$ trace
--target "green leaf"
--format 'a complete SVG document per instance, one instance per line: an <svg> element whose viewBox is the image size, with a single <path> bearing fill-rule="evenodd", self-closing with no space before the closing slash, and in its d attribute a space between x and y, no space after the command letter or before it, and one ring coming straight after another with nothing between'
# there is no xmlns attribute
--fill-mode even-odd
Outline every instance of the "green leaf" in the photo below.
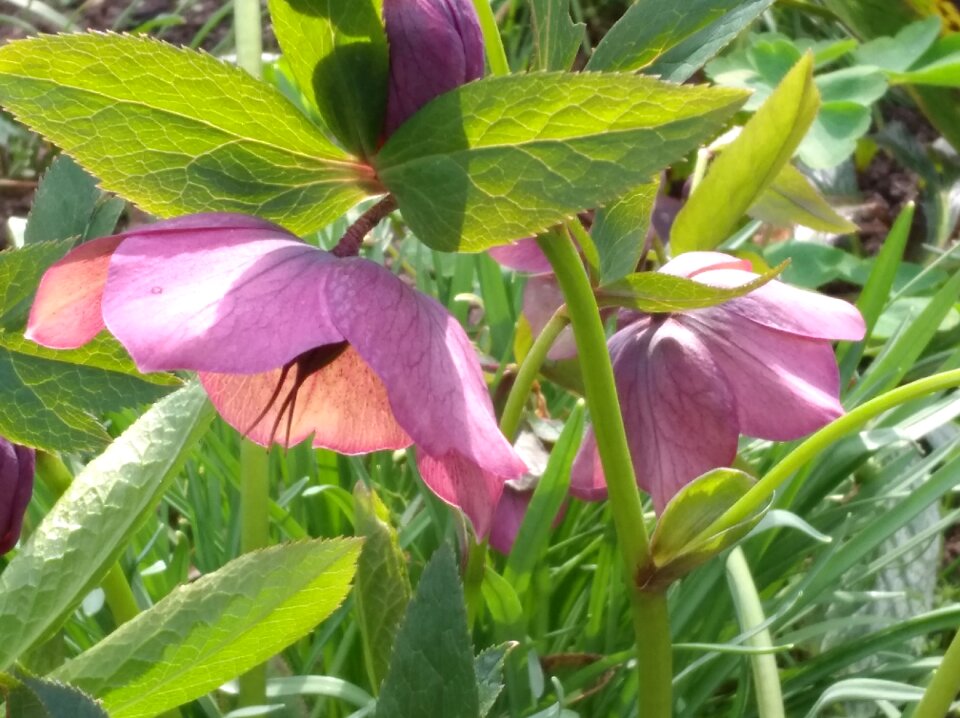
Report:
<svg viewBox="0 0 960 718"><path fill-rule="evenodd" d="M105 413L152 402L165 395L181 382L171 375L160 374L147 378L138 374L129 359L113 353L116 345L110 337L104 337L83 348L62 352L41 348L17 334L0 332L0 433L16 442L50 451L75 451L99 449L108 443L109 438L95 417Z"/></svg>
<svg viewBox="0 0 960 718"><path fill-rule="evenodd" d="M689 278L656 272L646 272L634 273L609 285L600 287L597 293L598 303L602 306L620 306L652 314L686 311L714 306L748 294L781 275L786 266L785 262L741 286L728 288L714 287Z"/></svg>
<svg viewBox="0 0 960 718"><path fill-rule="evenodd" d="M537 68L544 70L569 70L584 39L584 24L572 22L570 15L570 0L529 0L529 4L534 41L534 50Z"/></svg>
<svg viewBox="0 0 960 718"><path fill-rule="evenodd" d="M506 657L514 647L516 643L507 643L497 646L493 646L480 653L475 660L475 667L479 690L479 714L480 718L486 717L496 701L504 686L503 679L503 674Z"/></svg>
<svg viewBox="0 0 960 718"><path fill-rule="evenodd" d="M388 84L388 57L386 33L381 19L383 0L270 0L269 7L276 37L298 84L331 131L354 154L373 155L383 126Z"/></svg>
<svg viewBox="0 0 960 718"><path fill-rule="evenodd" d="M408 608L405 620L398 634L387 678L383 685L375 718L403 718L434 715L446 718L478 718L480 710L477 677L468 629L462 588L459 581L455 560L450 548L444 544L434 555L424 570L415 595Z"/></svg>
<svg viewBox="0 0 960 718"><path fill-rule="evenodd" d="M376 162L379 177L395 196L406 221L421 240L437 250L474 252L542 231L576 213L620 197L715 133L746 97L740 90L677 86L630 75L543 73L488 78L471 83L436 98L402 126L387 142Z"/></svg>
<svg viewBox="0 0 960 718"><path fill-rule="evenodd" d="M36 678L31 676L18 675L19 686L11 691L7 704L8 715L12 718L108 718L102 707L93 699L77 689L58 682Z"/></svg>
<svg viewBox="0 0 960 718"><path fill-rule="evenodd" d="M305 541L271 547L239 557L218 570L178 589L54 673L56 678L70 682L102 699L112 718L149 718L196 698L275 655L314 628L339 606L349 591L361 542L351 539Z"/></svg>
<svg viewBox="0 0 960 718"><path fill-rule="evenodd" d="M7 667L22 653L55 630L74 607L102 579L144 517L152 512L194 443L206 429L214 414L201 387L195 383L158 402L84 469L0 575L0 652L0 667Z"/></svg>
<svg viewBox="0 0 960 718"><path fill-rule="evenodd" d="M868 132L872 119L871 109L858 103L845 101L833 101L823 105L807 136L800 146L797 154L804 163L813 169L822 169L834 167L847 158L855 151L858 140Z"/></svg>
<svg viewBox="0 0 960 718"><path fill-rule="evenodd" d="M863 44L855 53L854 57L858 64L877 67L894 72L902 72L907 70L917 62L939 37L941 28L941 21L938 16L932 15L926 19L906 25L893 37L880 37Z"/></svg>
<svg viewBox="0 0 960 718"><path fill-rule="evenodd" d="M658 192L659 181L655 180L642 185L620 199L597 211L591 234L599 255L599 280L601 284L607 284L635 271L644 246Z"/></svg>
<svg viewBox="0 0 960 718"><path fill-rule="evenodd" d="M752 477L735 469L723 468L714 470L698 478L686 486L670 501L659 519L651 539L651 554L653 566L650 575L642 577L648 587L664 587L734 544L749 533L763 517L768 506L732 527L714 535L703 535L704 531L756 483Z"/></svg>
<svg viewBox="0 0 960 718"><path fill-rule="evenodd" d="M65 255L72 245L70 241L35 243L20 249L0 251L0 320L8 320L15 311L21 309L20 304L34 295L40 279L46 269Z"/></svg>
<svg viewBox="0 0 960 718"><path fill-rule="evenodd" d="M713 162L705 177L678 214L671 231L671 248L675 254L696 250L712 249L724 241L734 230L742 217L756 200L775 180L796 150L817 114L819 100L812 73L812 55L808 53L788 74L770 97L743 128L742 132Z"/></svg>
<svg viewBox="0 0 960 718"><path fill-rule="evenodd" d="M152 214L167 217L193 212L227 211L251 213L281 223L293 232L306 232L331 222L365 195L358 183L370 169L353 161L318 131L275 89L206 54L178 48L148 38L107 34L75 34L38 37L10 43L0 49L0 104L76 158L79 163L101 179L104 187L133 201Z"/></svg>
<svg viewBox="0 0 960 718"><path fill-rule="evenodd" d="M788 227L797 224L819 231L840 234L857 232L857 226L837 213L804 175L792 165L787 163L768 188L762 192L748 211L749 216L777 226Z"/></svg>
<svg viewBox="0 0 960 718"><path fill-rule="evenodd" d="M24 233L24 243L29 245L44 241L75 239L85 240L111 233L124 207L123 201L105 197L97 187L96 180L83 170L69 157L61 155L53 163L44 175L37 190Z"/></svg>
<svg viewBox="0 0 960 718"><path fill-rule="evenodd" d="M524 613L518 594L514 587L505 577L500 575L493 567L488 564L484 567L484 574L481 586L481 592L486 606L494 623L508 634L522 633Z"/></svg>
<svg viewBox="0 0 960 718"><path fill-rule="evenodd" d="M411 591L406 566L406 558L399 544L397 532L391 524L389 511L376 494L361 481L357 481L353 491L356 533L365 539L357 570L355 601L371 685L377 690L386 676L396 634L410 599Z"/></svg>
<svg viewBox="0 0 960 718"><path fill-rule="evenodd" d="M694 0L681 4L667 0L637 0L600 42L587 66L589 70L618 71L632 71L643 69L648 73L673 82L683 83L772 4L773 0Z"/></svg>

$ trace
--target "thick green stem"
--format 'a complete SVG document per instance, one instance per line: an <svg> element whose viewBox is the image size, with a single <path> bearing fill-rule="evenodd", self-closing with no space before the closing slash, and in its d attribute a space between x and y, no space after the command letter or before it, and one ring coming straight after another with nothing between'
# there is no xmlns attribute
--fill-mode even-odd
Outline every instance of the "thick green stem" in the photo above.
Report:
<svg viewBox="0 0 960 718"><path fill-rule="evenodd" d="M495 17L489 0L472 0L478 15L485 43L485 51L491 74L496 75L505 75L510 73L509 65Z"/></svg>
<svg viewBox="0 0 960 718"><path fill-rule="evenodd" d="M758 592L743 551L740 547L736 547L731 552L727 560L727 572L741 626L742 632L755 631L746 641L749 646L759 649L769 649L773 647L772 637L768 629L757 630L766 620ZM783 700L778 668L775 655L769 652L763 653L750 654L751 668L755 679L758 708L758 715L762 718L785 718Z"/></svg>
<svg viewBox="0 0 960 718"><path fill-rule="evenodd" d="M701 533L701 537L714 536L738 524L757 512L765 504L779 486L814 459L836 441L859 429L872 419L887 411L907 402L941 391L960 386L960 370L953 370L930 376L892 390L857 407L820 430L799 445L770 470L740 499Z"/></svg>
<svg viewBox="0 0 960 718"><path fill-rule="evenodd" d="M960 631L953 638L941 663L935 671L932 679L911 718L945 718L949 713L951 705L956 699L960 690Z"/></svg>
<svg viewBox="0 0 960 718"><path fill-rule="evenodd" d="M262 28L260 0L234 0L234 27L237 62L240 67L256 78L260 78L262 73Z"/></svg>
<svg viewBox="0 0 960 718"><path fill-rule="evenodd" d="M245 553L264 548L269 544L269 455L266 449L244 438L241 443L240 470L241 502L241 551ZM265 704L266 700L266 664L251 669L239 678L239 706L246 707Z"/></svg>
<svg viewBox="0 0 960 718"><path fill-rule="evenodd" d="M100 586L104 593L105 600L117 625L127 622L136 616L140 611L128 581L119 563L115 562L103 578ZM39 450L36 455L36 474L58 499L66 492L74 479L70 470L58 456Z"/></svg>
<svg viewBox="0 0 960 718"><path fill-rule="evenodd" d="M649 563L649 541L644 521L642 507L626 436L603 325L592 287L577 250L565 229L555 229L537 240L552 265L566 302L575 337L586 396L607 487L631 602L637 641L640 714L641 718L657 718L671 716L671 684L672 676L669 620L665 596L640 591L636 581L637 572Z"/></svg>
<svg viewBox="0 0 960 718"><path fill-rule="evenodd" d="M510 442L515 439L523 416L523 410L530 392L549 351L562 331L570 322L565 307L561 307L551 318L537 337L524 359L509 394L500 419L500 429Z"/></svg>

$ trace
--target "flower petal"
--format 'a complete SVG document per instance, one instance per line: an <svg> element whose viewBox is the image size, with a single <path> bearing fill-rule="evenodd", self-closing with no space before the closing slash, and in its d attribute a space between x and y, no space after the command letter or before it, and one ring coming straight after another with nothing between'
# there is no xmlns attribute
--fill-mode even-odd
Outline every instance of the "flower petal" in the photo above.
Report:
<svg viewBox="0 0 960 718"><path fill-rule="evenodd" d="M520 491L507 484L496 507L491 524L489 539L490 545L502 554L509 554L516 538L532 497L533 491Z"/></svg>
<svg viewBox="0 0 960 718"><path fill-rule="evenodd" d="M32 496L35 464L35 454L34 450L10 442L0 436L0 555L7 553L15 546L20 536L24 516Z"/></svg>
<svg viewBox="0 0 960 718"><path fill-rule="evenodd" d="M289 448L313 435L313 446L328 448L343 454L360 454L378 450L404 448L412 442L393 417L383 384L352 347L348 347L327 365L307 377L297 391L292 419L288 424L289 410L284 401L296 385L296 371L292 368L284 378L283 386L277 391L282 374L280 369L253 375L200 373L201 382L218 411L228 423L257 443L268 446L275 441Z"/></svg>
<svg viewBox="0 0 960 718"><path fill-rule="evenodd" d="M571 474L570 493L577 498L587 501L599 501L607 498L607 489L593 428L589 427L572 465Z"/></svg>
<svg viewBox="0 0 960 718"><path fill-rule="evenodd" d="M491 258L501 265L511 270L533 274L546 274L552 272L552 267L540 248L535 237L530 237L518 240L512 243L491 248L487 251Z"/></svg>
<svg viewBox="0 0 960 718"><path fill-rule="evenodd" d="M865 335L865 322L855 306L845 301L788 285L782 282L774 280L742 297L728 301L722 305L723 309L751 322L794 335L817 339L859 341ZM696 280L705 284L721 287L733 287L740 286L757 278L756 274L738 269L707 270L695 276Z"/></svg>
<svg viewBox="0 0 960 718"><path fill-rule="evenodd" d="M695 334L675 320L669 319L637 331L633 326L623 330L611 340L611 356L628 439L639 485L650 494L658 514L681 488L698 476L710 470L731 464L736 454L739 431L735 401L728 385L711 355Z"/></svg>
<svg viewBox="0 0 960 718"><path fill-rule="evenodd" d="M352 258L339 261L336 273L329 277L327 287L330 316L338 329L384 382L396 420L424 452L439 461L455 453L454 464L472 463L504 479L522 475L527 469L497 427L488 391L473 347L459 323L438 302L412 289L383 267L364 259ZM476 470L454 469L457 475L474 475Z"/></svg>
<svg viewBox="0 0 960 718"><path fill-rule="evenodd" d="M530 327L531 334L534 339L540 334L555 312L565 302L556 278L552 275L530 277L524 289L522 312ZM575 339L571 327L567 325L556 339L547 354L548 359L555 361L571 359L577 356Z"/></svg>
<svg viewBox="0 0 960 718"><path fill-rule="evenodd" d="M417 462L420 473L427 486L441 499L449 504L460 508L470 520L478 537L483 538L488 535L495 509L500 499L504 486L504 481L502 477L485 470L475 462L454 451L441 456L435 456L418 449Z"/></svg>
<svg viewBox="0 0 960 718"><path fill-rule="evenodd" d="M658 271L662 273L669 274L674 276L692 278L704 271L720 269L740 269L749 271L752 265L747 261L720 252L704 251L693 251L681 254L664 264Z"/></svg>
<svg viewBox="0 0 960 718"><path fill-rule="evenodd" d="M698 334L729 384L736 399L738 419L742 433L755 437L781 441L796 439L820 428L844 413L839 398L840 379L833 349L828 342L785 333L745 319L738 313L730 311L728 303L711 309L686 314L677 319Z"/></svg>
<svg viewBox="0 0 960 718"><path fill-rule="evenodd" d="M101 300L112 254L123 240L123 236L112 236L98 239L82 244L52 266L44 273L31 309L25 336L38 344L57 349L69 349L81 346L92 340L104 327L101 306Z"/></svg>
<svg viewBox="0 0 960 718"><path fill-rule="evenodd" d="M303 243L276 227L198 229L181 231L157 231L157 223L149 233L129 235L114 252L103 297L103 317L108 328L123 343L143 372L180 369L229 373L259 373L279 367L309 349L343 340L328 318L322 283L338 261L332 256Z"/></svg>

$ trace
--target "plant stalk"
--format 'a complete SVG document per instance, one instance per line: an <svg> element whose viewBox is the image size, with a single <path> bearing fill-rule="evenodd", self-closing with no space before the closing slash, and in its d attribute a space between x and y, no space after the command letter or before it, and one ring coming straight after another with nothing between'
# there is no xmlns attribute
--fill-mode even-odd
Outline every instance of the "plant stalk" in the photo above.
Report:
<svg viewBox="0 0 960 718"><path fill-rule="evenodd" d="M951 706L960 692L960 631L952 640L941 663L936 670L911 718L944 718L949 714Z"/></svg>
<svg viewBox="0 0 960 718"><path fill-rule="evenodd" d="M255 78L262 78L262 13L260 0L234 0L234 29L237 60L237 64Z"/></svg>
<svg viewBox="0 0 960 718"><path fill-rule="evenodd" d="M662 594L640 591L636 579L638 571L649 563L649 542L643 515L642 505L627 441L603 324L590 281L577 250L565 228L557 228L539 238L538 243L552 265L564 296L575 337L588 406L603 468L630 597L638 651L639 705L641 718L666 718L672 713L672 654L666 597Z"/></svg>

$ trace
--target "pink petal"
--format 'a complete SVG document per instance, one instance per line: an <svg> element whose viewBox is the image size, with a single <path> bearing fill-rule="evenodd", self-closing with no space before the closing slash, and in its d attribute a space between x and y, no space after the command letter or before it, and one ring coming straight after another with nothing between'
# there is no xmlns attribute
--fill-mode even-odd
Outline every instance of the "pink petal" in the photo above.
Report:
<svg viewBox="0 0 960 718"><path fill-rule="evenodd" d="M437 457L418 449L417 462L420 473L425 483L440 499L453 506L459 507L469 518L478 537L483 538L489 534L495 509L504 487L503 478L483 469L476 463L455 451Z"/></svg>
<svg viewBox="0 0 960 718"><path fill-rule="evenodd" d="M739 430L735 400L726 381L707 349L694 333L672 318L638 331L633 327L625 328L611 339L611 354L630 449L640 486L651 494L656 512L661 512L669 500L684 486L698 476L712 469L730 464L736 455Z"/></svg>
<svg viewBox="0 0 960 718"><path fill-rule="evenodd" d="M124 344L142 371L184 369L228 373L257 373L274 369L313 347L342 341L343 337L329 322L323 282L338 261L328 254L303 243L274 226L161 231L157 224L148 233L130 235L114 253L103 298L103 314L107 327Z"/></svg>
<svg viewBox="0 0 960 718"><path fill-rule="evenodd" d="M42 277L30 314L25 337L39 344L56 349L69 349L81 346L92 340L104 327L102 316L101 301L111 256L123 239L122 235L98 239L82 244L48 269Z"/></svg>
<svg viewBox="0 0 960 718"><path fill-rule="evenodd" d="M738 313L728 310L729 304L686 314L676 319L697 333L726 378L736 399L738 420L742 433L750 436L781 441L799 438L823 426L844 413L839 401L839 375L833 350L828 342L785 333L745 319Z"/></svg>
<svg viewBox="0 0 960 718"><path fill-rule="evenodd" d="M552 273L552 267L537 243L536 239L531 237L518 240L510 244L494 247L488 250L489 255L499 264L514 271L536 274Z"/></svg>
<svg viewBox="0 0 960 718"><path fill-rule="evenodd" d="M364 259L352 258L338 261L336 273L330 276L327 283L329 313L336 327L384 382L395 418L423 452L433 457L434 463L448 461L457 467L455 474L474 476L482 469L506 480L524 474L526 468L497 427L486 384L472 345L460 325L438 302L412 289L383 267ZM479 465L467 471L463 466L471 462Z"/></svg>
<svg viewBox="0 0 960 718"><path fill-rule="evenodd" d="M702 251L694 251L681 254L664 264L658 271L675 276L692 278L704 271L720 269L740 269L749 271L752 265L747 261L720 252Z"/></svg>
<svg viewBox="0 0 960 718"><path fill-rule="evenodd" d="M530 327L531 333L534 339L538 336L560 306L565 302L558 283L553 275L544 275L530 278L524 288L523 305L522 312ZM574 358L577 354L575 340L571 327L567 326L555 341L548 353L547 358L556 361Z"/></svg>
<svg viewBox="0 0 960 718"><path fill-rule="evenodd" d="M577 498L587 501L599 501L607 498L607 489L593 429L591 426L587 432L575 458L571 470L571 476L570 493Z"/></svg>
<svg viewBox="0 0 960 718"><path fill-rule="evenodd" d="M788 285L775 279L747 295L722 304L723 309L751 322L794 335L817 339L859 341L865 335L865 322L855 306L845 301ZM737 269L722 269L702 272L695 277L697 281L713 286L724 287L737 287L749 282L759 276L754 273Z"/></svg>
<svg viewBox="0 0 960 718"><path fill-rule="evenodd" d="M313 445L352 455L385 449L399 449L410 445L411 441L393 417L383 384L352 348L348 348L324 368L310 375L298 390L288 436L288 410L281 411L285 399L295 384L295 370L290 370L279 393L274 397L281 374L280 369L252 375L200 373L200 379L213 404L226 421L253 441L268 447L274 441L288 447L295 445L313 435Z"/></svg>

